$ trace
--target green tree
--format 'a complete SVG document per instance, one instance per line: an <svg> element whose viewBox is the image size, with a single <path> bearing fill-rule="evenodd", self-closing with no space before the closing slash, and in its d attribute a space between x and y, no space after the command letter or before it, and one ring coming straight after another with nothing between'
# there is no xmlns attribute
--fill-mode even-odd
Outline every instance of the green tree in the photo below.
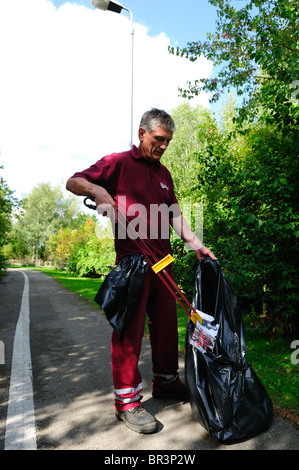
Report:
<svg viewBox="0 0 299 470"><path fill-rule="evenodd" d="M47 244L46 243L51 234L55 233L61 225L63 227L70 225L78 213L79 209L78 203L75 197L65 197L60 187L51 187L49 183L41 183L35 187L25 199L21 201L22 209L15 224L14 224L11 235L11 239L14 244L18 244L27 249L27 253L34 253L44 256Z"/></svg>
<svg viewBox="0 0 299 470"><path fill-rule="evenodd" d="M208 144L209 136L215 131L216 127L215 119L210 111L200 106L193 107L187 102L176 107L171 113L176 125L176 130L173 138L163 158L163 163L170 170L174 183L176 195L181 204L185 202L197 202L200 198L201 192L198 183L198 177L202 172L202 168L203 164L199 154L205 151Z"/></svg>
<svg viewBox="0 0 299 470"><path fill-rule="evenodd" d="M262 109L263 118L269 123L274 123L282 129L296 129L298 122L299 96L298 87L298 54L299 50L298 5L297 0L242 0L243 7L237 8L232 5L230 0L209 0L217 9L216 33L207 35L207 41L188 43L186 48L170 48L171 52L188 58L193 62L202 54L213 62L219 71L217 76L207 79L200 79L193 83L189 82L189 88L181 91L184 96L192 97L199 94L202 89L212 93L211 101L216 102L222 94L228 90L236 90L237 95L243 95L243 104L239 111L239 117L244 121L250 116L253 120Z"/></svg>
<svg viewBox="0 0 299 470"><path fill-rule="evenodd" d="M10 230L11 226L11 218L13 210L17 205L17 199L13 197L13 191L10 190L5 180L0 176L0 250L2 251L3 247L8 240L8 234ZM4 266L4 261L3 256L0 252L0 270L2 270ZM0 167L1 170L4 167Z"/></svg>

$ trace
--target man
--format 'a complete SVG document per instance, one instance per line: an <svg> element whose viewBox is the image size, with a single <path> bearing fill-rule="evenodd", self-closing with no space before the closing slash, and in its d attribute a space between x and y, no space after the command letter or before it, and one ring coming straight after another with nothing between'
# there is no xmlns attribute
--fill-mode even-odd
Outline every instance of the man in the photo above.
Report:
<svg viewBox="0 0 299 470"><path fill-rule="evenodd" d="M151 109L144 114L140 122L139 135L140 144L125 152L106 156L84 171L73 175L67 182L67 189L77 195L93 197L99 212L104 215L113 214L115 219L115 239L116 263L126 256L141 253L132 235L120 236L117 222L124 212L131 224L138 211L138 224L133 224L135 232L145 241L143 248L148 256L154 255L159 260L172 252L169 236L169 223L194 252L199 261L206 256L216 259L213 253L201 243L182 216L174 191L172 178L166 167L159 162L172 138L175 127L172 117L163 110ZM133 319L127 329L122 342L113 330L111 345L111 358L112 372L115 390L115 405L117 418L124 421L130 429L140 433L151 433L157 431L157 420L141 406L142 381L138 368L138 364L145 323L145 315L148 314L153 366L153 397L158 398L168 398L187 399L186 389L180 380L178 372L178 340L176 302L173 296L155 273L150 268L143 285L142 292ZM167 267L168 275L173 276L171 267ZM164 229L167 224L168 232Z"/></svg>

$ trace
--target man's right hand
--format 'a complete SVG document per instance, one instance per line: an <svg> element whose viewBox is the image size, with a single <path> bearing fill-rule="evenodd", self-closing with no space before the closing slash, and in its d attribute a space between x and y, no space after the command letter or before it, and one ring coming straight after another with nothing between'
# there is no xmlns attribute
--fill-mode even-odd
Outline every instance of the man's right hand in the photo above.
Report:
<svg viewBox="0 0 299 470"><path fill-rule="evenodd" d="M117 209L116 204L114 200L110 195L103 187L97 186L97 189L94 196L95 201L97 208L97 212L101 215L109 217L111 221L115 221L116 224L117 220Z"/></svg>
<svg viewBox="0 0 299 470"><path fill-rule="evenodd" d="M111 220L117 222L117 211L116 204L114 200L105 188L91 183L85 179L78 177L73 178L69 178L66 185L67 190L78 196L83 196L92 197L96 204L98 213L104 216L108 216Z"/></svg>

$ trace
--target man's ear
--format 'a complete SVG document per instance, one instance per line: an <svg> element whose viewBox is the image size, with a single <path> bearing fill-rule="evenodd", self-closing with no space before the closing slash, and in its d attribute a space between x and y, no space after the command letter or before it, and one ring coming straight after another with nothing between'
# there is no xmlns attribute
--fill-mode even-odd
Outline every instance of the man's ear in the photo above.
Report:
<svg viewBox="0 0 299 470"><path fill-rule="evenodd" d="M142 127L140 127L139 130L139 139L141 143L144 139L144 136L146 132L144 128Z"/></svg>

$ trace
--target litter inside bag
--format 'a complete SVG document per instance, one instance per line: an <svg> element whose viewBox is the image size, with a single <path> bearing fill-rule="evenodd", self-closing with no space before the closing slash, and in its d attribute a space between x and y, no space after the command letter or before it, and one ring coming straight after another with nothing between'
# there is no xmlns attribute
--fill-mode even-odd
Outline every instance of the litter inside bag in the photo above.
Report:
<svg viewBox="0 0 299 470"><path fill-rule="evenodd" d="M128 256L122 259L116 267L107 275L94 300L104 311L107 318L110 324L119 335L121 340L130 321L134 312L134 308L138 302L144 280L148 271L149 266L143 255L137 254L136 255Z"/></svg>
<svg viewBox="0 0 299 470"><path fill-rule="evenodd" d="M203 353L205 353L208 347L212 352L215 344L215 339L217 335L219 329L219 325L212 325L212 321L213 323L215 318L202 312L196 309L196 312L200 315L202 319L202 323L197 321L192 335L189 340L190 344L196 348Z"/></svg>
<svg viewBox="0 0 299 470"><path fill-rule="evenodd" d="M246 347L241 316L237 299L220 267L219 263L208 258L204 258L198 267L195 280L195 293L192 306L214 319L207 323L215 329L210 328L202 333L202 325L189 322L187 327L185 349L185 382L189 393L192 412L195 419L200 422L212 436L223 442L230 442L250 437L266 429L270 424L272 417L272 402L267 392L249 364L246 360Z"/></svg>

